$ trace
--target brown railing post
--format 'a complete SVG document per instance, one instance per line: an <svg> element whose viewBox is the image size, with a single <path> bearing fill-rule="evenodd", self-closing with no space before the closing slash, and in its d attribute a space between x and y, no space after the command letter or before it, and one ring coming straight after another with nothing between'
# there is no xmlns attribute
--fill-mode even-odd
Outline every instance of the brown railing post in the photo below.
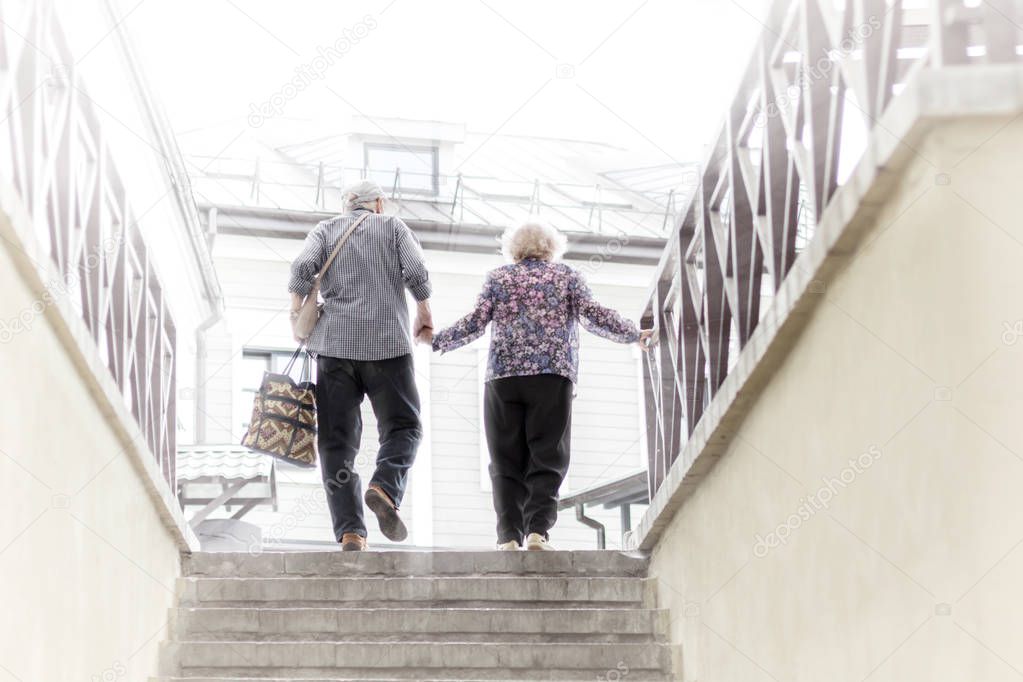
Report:
<svg viewBox="0 0 1023 682"><path fill-rule="evenodd" d="M0 138L13 141L13 146L0 147L6 154L0 164L30 216L39 244L46 248L60 279L48 284L50 296L64 296L83 320L98 357L102 360L172 491L175 487L176 423L175 403L176 332L164 293L132 207L132 198L111 156L98 115L72 68L53 74L49 63L37 54L70 56L67 42L53 12L29 2L33 35L31 46L5 22L0 22L0 45L17 45L24 52L0 63L0 91ZM94 167L92 173L69 166L69 156ZM31 85L49 81L48 93ZM60 139L60 145L43 142Z"/></svg>

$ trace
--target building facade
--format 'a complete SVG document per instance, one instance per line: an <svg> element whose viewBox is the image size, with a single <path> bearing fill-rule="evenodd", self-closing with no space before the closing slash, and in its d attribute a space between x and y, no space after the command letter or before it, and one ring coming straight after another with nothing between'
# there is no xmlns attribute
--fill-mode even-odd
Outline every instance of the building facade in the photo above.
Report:
<svg viewBox="0 0 1023 682"><path fill-rule="evenodd" d="M617 189L603 190L597 168L625 155L601 144L575 141L473 136L458 125L388 120L381 124L392 132L384 141L356 119L350 132L307 143L272 147L273 130L262 131L211 162L198 149L216 144L203 139L191 141L196 166L206 164L208 172L192 177L224 291L224 318L205 333L201 387L196 393L196 440L206 444L237 444L246 428L263 371L280 371L295 349L287 317L289 267L310 228L339 209L340 187L361 177L371 177L389 190L396 210L421 239L434 288L431 303L438 328L452 323L471 309L487 271L504 263L496 239L504 229L532 215L555 224L569 235L568 262L583 271L599 300L638 321L639 307L663 243L664 199L656 169L643 175L647 185L636 191L616 178L602 180ZM416 362L426 431L402 511L410 519L412 546L487 547L495 537L481 399L487 346L486 338L444 356L419 347ZM620 345L583 333L573 427L572 464L563 495L633 474L645 468L639 348ZM313 544L333 542L319 471L276 464L277 505L257 505L243 519L260 528L264 543ZM595 531L576 521L574 509L564 511L554 534L559 547L595 548ZM357 465L360 474L371 475L376 451L376 428L368 401L364 405L364 443ZM609 546L618 546L622 531L619 510L599 508L588 514L606 525ZM231 517L237 506L218 510L210 518ZM371 544L388 544L371 527Z"/></svg>

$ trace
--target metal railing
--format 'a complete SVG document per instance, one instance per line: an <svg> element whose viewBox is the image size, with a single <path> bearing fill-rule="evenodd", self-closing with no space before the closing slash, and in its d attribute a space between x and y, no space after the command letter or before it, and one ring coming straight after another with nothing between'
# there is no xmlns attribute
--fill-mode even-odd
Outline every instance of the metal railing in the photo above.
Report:
<svg viewBox="0 0 1023 682"><path fill-rule="evenodd" d="M454 174L430 173L392 168L381 169L320 162L314 163L192 155L193 167L205 169L194 180L204 193L203 180L212 183L216 194L234 188L232 199L245 205L269 205L276 208L313 211L340 210L342 188L360 179L371 178L377 180L400 209L408 202L430 202L451 221L490 224L496 218L502 225L512 218L511 211L526 210L532 215L558 216L569 230L604 233L607 215L615 215L643 228L651 236L663 236L679 196L688 196L692 189L682 186L665 191L637 191L610 178L590 184L536 179L511 179L462 173ZM683 183L686 175L681 168L678 175ZM423 189L424 185L436 186L436 191Z"/></svg>
<svg viewBox="0 0 1023 682"><path fill-rule="evenodd" d="M0 175L12 184L31 218L37 241L59 272L59 281L49 281L41 305L49 305L54 297L65 297L81 317L100 356L137 423L166 480L175 488L175 327L124 183L105 139L97 110L80 80L74 57L50 3L0 2L0 150Z"/></svg>
<svg viewBox="0 0 1023 682"><path fill-rule="evenodd" d="M649 462L648 477L651 496L656 492L759 323L765 304L780 288L846 174L862 154L866 140L856 141L850 130L872 130L914 70L961 64L1019 62L1023 3L1013 0L903 2L899 0L776 0L772 5L764 27L700 175L698 188L677 218L646 306L644 321L656 328L660 344L655 352L643 355Z"/></svg>

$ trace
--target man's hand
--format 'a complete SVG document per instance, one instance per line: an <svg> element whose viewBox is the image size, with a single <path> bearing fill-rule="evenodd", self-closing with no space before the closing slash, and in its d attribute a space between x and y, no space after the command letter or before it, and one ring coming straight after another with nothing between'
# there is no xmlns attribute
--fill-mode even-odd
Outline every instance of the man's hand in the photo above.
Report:
<svg viewBox="0 0 1023 682"><path fill-rule="evenodd" d="M417 308L417 312L412 331L414 337L418 342L425 343L432 343L433 327L432 313L428 300L418 302Z"/></svg>
<svg viewBox="0 0 1023 682"><path fill-rule="evenodd" d="M424 330L431 330L432 333L433 325L432 318L426 318L417 316L414 322L412 331L414 337L419 337Z"/></svg>
<svg viewBox="0 0 1023 682"><path fill-rule="evenodd" d="M648 351L652 348L657 345L657 339L654 335L654 330L641 330L638 342L639 346L645 351Z"/></svg>

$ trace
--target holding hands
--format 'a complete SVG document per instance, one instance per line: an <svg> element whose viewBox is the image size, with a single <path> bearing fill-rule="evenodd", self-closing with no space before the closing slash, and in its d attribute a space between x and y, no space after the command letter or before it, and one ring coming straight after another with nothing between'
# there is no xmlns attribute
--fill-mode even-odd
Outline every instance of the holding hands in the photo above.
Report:
<svg viewBox="0 0 1023 682"><path fill-rule="evenodd" d="M434 333L432 327L424 326L420 330L415 336L416 342L421 344L432 345Z"/></svg>

